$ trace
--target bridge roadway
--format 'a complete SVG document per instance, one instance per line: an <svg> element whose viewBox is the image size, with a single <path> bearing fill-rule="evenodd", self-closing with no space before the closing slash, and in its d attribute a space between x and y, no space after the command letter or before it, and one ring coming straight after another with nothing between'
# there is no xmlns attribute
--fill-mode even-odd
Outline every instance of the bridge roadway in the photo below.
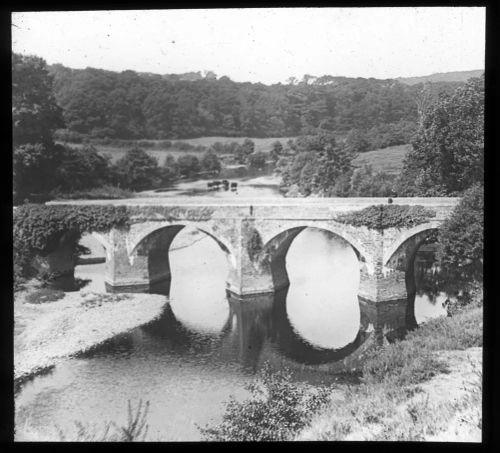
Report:
<svg viewBox="0 0 500 453"><path fill-rule="evenodd" d="M110 200L72 200L46 203L50 205L103 205L126 206L130 209L131 225L128 229L114 228L107 232L93 233L106 249L106 285L112 291L152 291L159 283L169 288L171 277L168 256L169 247L177 233L184 228L201 230L214 239L226 255L228 264L227 291L231 296L245 300L275 293L289 285L285 257L293 239L305 228L316 228L330 232L339 240L351 246L359 260L360 270L359 298L364 318L380 328L384 325L394 329L415 322L411 301L416 292L413 267L416 251L450 214L458 202L459 198L393 198L393 205L420 205L435 212L435 216L425 223L407 228L390 228L380 231L339 223L337 215L362 209L373 205L388 204L388 198L239 198L236 194L234 198L200 197L159 197ZM71 245L61 244L60 248L48 257L49 266L54 271L73 273L74 262Z"/></svg>

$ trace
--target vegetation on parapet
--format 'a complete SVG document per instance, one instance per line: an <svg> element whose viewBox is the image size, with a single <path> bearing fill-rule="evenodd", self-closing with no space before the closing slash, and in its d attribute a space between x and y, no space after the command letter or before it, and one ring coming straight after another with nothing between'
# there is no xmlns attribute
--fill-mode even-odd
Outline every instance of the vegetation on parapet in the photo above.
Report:
<svg viewBox="0 0 500 453"><path fill-rule="evenodd" d="M364 226L368 228L381 231L390 228L410 228L427 222L437 215L433 210L417 205L396 205L392 204L384 205L383 204L370 206L358 211L351 212L337 216L336 221L358 227Z"/></svg>
<svg viewBox="0 0 500 453"><path fill-rule="evenodd" d="M73 246L76 254L78 241L83 233L106 231L113 227L125 227L129 225L130 218L126 206L105 206L35 205L27 204L14 209L13 220L14 277L14 286L17 287L23 279L32 276L35 272L32 266L32 260L36 255L45 256L56 249L60 244L61 238L66 237Z"/></svg>

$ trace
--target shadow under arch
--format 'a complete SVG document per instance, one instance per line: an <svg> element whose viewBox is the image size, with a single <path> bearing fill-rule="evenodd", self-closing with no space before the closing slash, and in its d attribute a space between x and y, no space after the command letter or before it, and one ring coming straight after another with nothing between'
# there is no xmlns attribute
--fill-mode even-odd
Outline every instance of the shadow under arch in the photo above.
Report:
<svg viewBox="0 0 500 453"><path fill-rule="evenodd" d="M171 271L169 255L170 248L172 243L182 229L196 230L211 238L219 247L224 252L230 273L234 265L234 259L227 245L213 234L202 227L186 224L173 224L169 225L163 225L147 234L137 243L129 254L133 260L134 255L147 258L147 272L150 284L150 292L167 295L170 293L171 275Z"/></svg>
<svg viewBox="0 0 500 453"><path fill-rule="evenodd" d="M392 253L384 264L388 268L393 269L397 271L404 272L407 295L407 301L405 319L406 329L410 330L416 327L417 323L415 315L415 301L417 290L417 285L415 273L415 260L420 247L425 244L435 242L437 238L438 226L428 226L424 229L420 228L412 234L411 230L404 241L400 243Z"/></svg>

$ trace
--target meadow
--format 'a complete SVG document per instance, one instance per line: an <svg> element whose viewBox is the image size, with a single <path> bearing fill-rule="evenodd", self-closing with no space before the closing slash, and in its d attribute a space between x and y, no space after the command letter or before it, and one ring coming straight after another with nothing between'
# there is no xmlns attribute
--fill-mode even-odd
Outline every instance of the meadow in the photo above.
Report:
<svg viewBox="0 0 500 453"><path fill-rule="evenodd" d="M358 157L354 159L353 163L357 168L365 164L370 164L375 171L383 171L392 175L398 175L401 171L403 167L403 161L406 154L410 149L411 145L408 144L404 145L399 145L366 152L358 155Z"/></svg>

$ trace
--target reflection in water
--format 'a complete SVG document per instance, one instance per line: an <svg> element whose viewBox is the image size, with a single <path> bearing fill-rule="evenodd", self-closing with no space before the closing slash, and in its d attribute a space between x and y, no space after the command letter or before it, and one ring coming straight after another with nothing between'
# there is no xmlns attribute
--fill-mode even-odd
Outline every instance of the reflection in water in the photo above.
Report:
<svg viewBox="0 0 500 453"><path fill-rule="evenodd" d="M339 348L354 340L359 330L360 314L358 299L359 277L359 263L353 248L344 241L325 231L307 228L296 237L287 254L286 261L290 284L287 296L287 312L294 327L300 336L313 345L322 348Z"/></svg>
<svg viewBox="0 0 500 453"><path fill-rule="evenodd" d="M414 275L417 289L414 305L414 313L416 321L419 324L436 317L442 316L446 316L447 312L443 304L448 296L437 287L437 280L438 270L436 266L436 258L435 253L437 249L437 244L427 244L421 247L417 253L414 264L415 271Z"/></svg>
<svg viewBox="0 0 500 453"><path fill-rule="evenodd" d="M238 400L247 396L245 386L262 364L263 358L276 361L276 367L281 367L280 358L286 358L285 363L320 364L337 360L357 349L366 337L367 320L366 307L351 296L359 281L359 269L351 254L352 250L316 231L304 230L290 248L286 263L291 283L290 288L275 295L248 301L227 298L224 289L227 267L224 254L213 240L207 237L188 247L170 252L172 277L171 302L159 320L112 339L88 353L59 364L51 374L38 377L24 386L16 397L16 440L30 439L26 426L47 433L55 424L70 432L74 429L72 420L93 421L100 428L105 421L125 422L127 399L135 403L141 398L150 401L148 440L200 440L200 434L196 426L219 422L226 401L232 393ZM92 291L104 291L101 265L78 266L77 277L92 279ZM433 313L425 308L425 296L419 295L414 303L418 322ZM318 373L300 368L296 378L312 382ZM437 311L441 302L435 301L434 305L426 303ZM182 240L182 231L171 246ZM336 291L343 291L343 299L335 295Z"/></svg>
<svg viewBox="0 0 500 453"><path fill-rule="evenodd" d="M226 299L225 289L226 281L229 270L225 255L215 241L201 233L205 237L202 241L195 241L191 247L179 248L170 254L170 263L172 279L170 289L171 307L177 318L188 327L204 332L220 332L226 321L229 314L229 309ZM175 249L186 242L187 231L181 230L172 243L171 248Z"/></svg>

